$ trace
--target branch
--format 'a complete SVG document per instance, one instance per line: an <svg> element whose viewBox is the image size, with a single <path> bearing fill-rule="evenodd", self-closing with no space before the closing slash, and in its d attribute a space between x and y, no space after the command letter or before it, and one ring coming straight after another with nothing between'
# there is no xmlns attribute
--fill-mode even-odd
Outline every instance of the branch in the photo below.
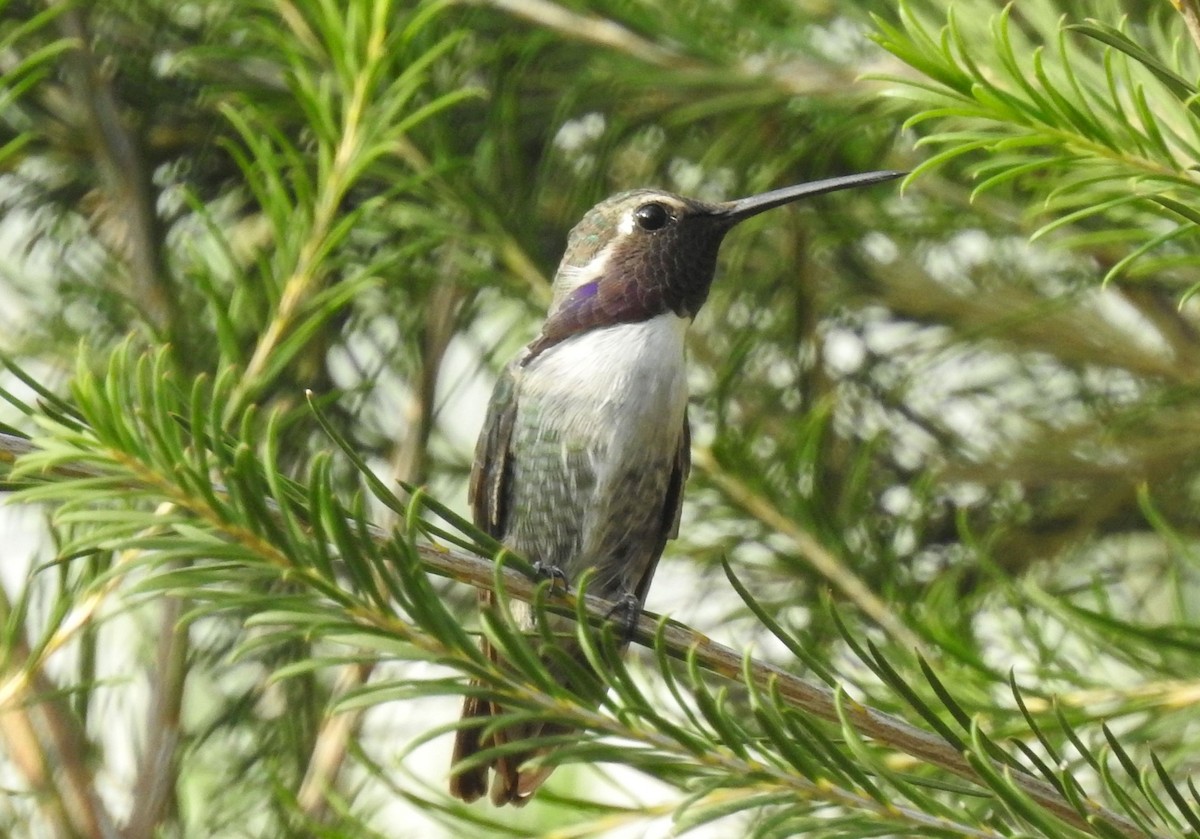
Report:
<svg viewBox="0 0 1200 839"><path fill-rule="evenodd" d="M0 739L7 757L32 790L46 820L57 827L58 834L99 839L115 839L118 835L115 824L96 791L95 779L86 756L87 736L70 710L62 690L48 679L40 669L43 658L36 659L24 637L6 637L6 671L0 681ZM4 593L0 588L0 626L9 623L12 611Z"/></svg>
<svg viewBox="0 0 1200 839"><path fill-rule="evenodd" d="M985 788L990 788L965 755L943 740L895 716L855 702L841 701L835 691L823 685L811 683L769 663L752 660L747 664L742 654L681 623L670 621L661 629L661 616L643 611L632 634L632 641L653 650L657 642L674 659L695 662L700 668L729 680L740 681L746 673L756 688L780 695L790 706L831 723L842 723L844 714L858 734ZM992 759L975 756L991 765L992 772L1011 779L1029 798L1061 820L1086 831L1094 831L1091 821L1098 820L1127 839L1158 839L1166 834L1148 833L1122 815L1090 800L1081 800L1078 808L1048 783L1028 773ZM438 547L418 546L422 563L426 571L483 589L496 589L496 569L492 561ZM508 597L532 603L542 582L514 569L504 568L500 579ZM612 615L613 603L587 595L584 600L588 615L596 623L604 623ZM553 612L574 616L577 598L569 593L555 593L549 598L548 607Z"/></svg>
<svg viewBox="0 0 1200 839"><path fill-rule="evenodd" d="M892 715L858 703L843 701L835 691L823 685L811 683L768 663L746 659L738 652L685 625L669 621L664 627L656 614L642 613L634 629L631 640L653 649L659 643L667 654L679 660L694 661L700 668L729 680L740 681L744 677L760 690L776 693L792 707L826 721L849 725L862 737L911 756L989 790L986 777L972 765L967 752ZM1148 833L1123 816L1089 799L1066 798L1048 783L1015 766L976 754L973 759L988 766L991 774L1009 778L1030 799L1060 819L1090 833L1093 821L1099 821L1125 839L1156 839L1164 834ZM417 546L423 571L483 589L495 589L498 581L509 597L529 602L537 600L540 582L510 567L497 569L493 561L438 546ZM588 595L583 599L590 619L600 625L609 619L614 604ZM577 598L569 593L553 593L547 605L551 611L574 617ZM28 441L0 432L0 451L30 451ZM379 540L394 538L392 534L371 526L369 536Z"/></svg>
<svg viewBox="0 0 1200 839"><path fill-rule="evenodd" d="M575 12L548 0L484 0L483 5L488 5L571 39L599 45L651 65L678 69L694 67L696 63L674 48L662 46L639 35L618 23L600 16Z"/></svg>
<svg viewBox="0 0 1200 839"><path fill-rule="evenodd" d="M733 67L712 65L688 55L677 48L660 44L639 35L616 21L597 15L573 11L548 0L473 0L478 4L492 7L569 39L596 45L652 66L680 72L710 71L727 79L730 68L749 81L766 79L788 96L808 96L835 91L843 94L857 82L857 72L852 70L831 70L829 63L809 60L793 55L788 56L786 62L772 64L763 69L755 62L743 60Z"/></svg>
<svg viewBox="0 0 1200 839"><path fill-rule="evenodd" d="M86 112L85 129L90 137L90 148L108 195L106 220L117 234L113 243L128 269L131 286L126 292L127 297L144 316L155 331L177 345L186 348L189 330L184 329L180 313L174 304L175 296L167 281L168 276L162 250L162 232L156 209L156 196L149 168L141 152L136 135L126 125L120 114L120 107L111 85L99 66L90 47L90 37L82 13L76 8L68 8L60 17L59 24L64 35L76 42L76 48L65 55L76 105ZM47 0L50 7L62 5L62 0Z"/></svg>
<svg viewBox="0 0 1200 839"><path fill-rule="evenodd" d="M1195 45L1200 49L1200 2L1196 0L1171 0L1172 4L1183 17L1188 31Z"/></svg>
<svg viewBox="0 0 1200 839"><path fill-rule="evenodd" d="M455 333L454 326L464 291L457 285L448 281L435 287L425 318L421 343L421 361L417 378L419 385L408 400L404 414L406 422L392 451L392 480L419 485L425 481L428 441L436 413L435 396L446 349ZM365 711L360 709L331 714L324 718L314 742L304 776L296 796L300 808L314 823L325 819L330 791L339 776L352 739L358 734ZM331 697L331 706L339 698L366 684L373 670L372 664L359 663L345 666L339 674Z"/></svg>
<svg viewBox="0 0 1200 839"><path fill-rule="evenodd" d="M330 795L340 775L351 742L360 729L365 709L329 713L323 718L309 754L304 776L296 794L297 803L307 818L318 824L326 818ZM370 663L347 664L341 669L330 695L330 707L346 695L366 684L375 666Z"/></svg>
<svg viewBox="0 0 1200 839"><path fill-rule="evenodd" d="M151 679L151 693L144 730L145 742L135 785L131 798L136 803L122 839L153 839L164 825L176 793L178 765L178 748L181 742L181 712L191 647L188 626L181 621L188 608L188 601L180 597L167 597L162 599L159 619L160 632L156 653L155 678Z"/></svg>

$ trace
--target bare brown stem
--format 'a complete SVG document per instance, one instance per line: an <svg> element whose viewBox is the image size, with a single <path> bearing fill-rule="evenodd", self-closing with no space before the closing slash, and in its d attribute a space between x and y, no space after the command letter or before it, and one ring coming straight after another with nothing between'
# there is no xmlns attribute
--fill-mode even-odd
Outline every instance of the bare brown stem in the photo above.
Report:
<svg viewBox="0 0 1200 839"><path fill-rule="evenodd" d="M136 803L124 833L124 839L153 839L168 816L174 801L177 770L177 750L181 739L180 720L190 645L186 626L180 626L180 620L186 609L186 601L175 596L161 599L160 632L157 646L156 661L144 737L144 746L132 799Z"/></svg>
<svg viewBox="0 0 1200 839"><path fill-rule="evenodd" d="M297 802L302 812L313 821L322 821L328 808L328 797L344 764L349 744L359 729L363 714L361 710L328 715L323 719L310 753L305 775L297 793ZM343 666L340 671L330 698L331 702L366 683L374 669L373 664L361 663Z"/></svg>
<svg viewBox="0 0 1200 839"><path fill-rule="evenodd" d="M399 432L392 459L394 481L420 485L425 480L427 448L436 413L435 396L446 349L454 335L459 306L464 296L463 288L447 280L433 290L426 304L425 320L421 335L421 363L417 378L417 386L405 410L404 424Z"/></svg>
<svg viewBox="0 0 1200 839"><path fill-rule="evenodd" d="M664 45L645 38L617 22L595 14L576 11L549 0L474 0L481 5L487 5L573 40L596 45L653 66L679 71L708 71L728 77L730 67L712 67L672 46ZM843 94L854 84L856 71L831 71L829 64L792 56L785 63L764 68L749 62L735 69L749 79L768 79L787 95L809 95L834 89Z"/></svg>
<svg viewBox="0 0 1200 839"><path fill-rule="evenodd" d="M66 10L59 16L59 26L64 35L76 42L76 48L65 55L75 106L85 114L84 126L106 195L103 226L110 244L126 264L130 286L125 295L139 310L159 336L177 343L187 339L169 282L162 247L162 229L156 210L156 191L152 182L150 169L141 151L138 137L124 119L114 89L91 49L90 36L83 13L77 6ZM50 7L62 5L62 0L47 0Z"/></svg>

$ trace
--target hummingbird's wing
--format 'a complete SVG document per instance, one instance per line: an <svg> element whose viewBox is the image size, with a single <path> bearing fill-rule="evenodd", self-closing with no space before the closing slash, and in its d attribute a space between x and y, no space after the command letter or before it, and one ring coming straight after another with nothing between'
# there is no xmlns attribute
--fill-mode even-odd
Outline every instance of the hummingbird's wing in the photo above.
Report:
<svg viewBox="0 0 1200 839"><path fill-rule="evenodd" d="M518 378L521 370L518 358L501 372L490 399L484 425L478 441L468 489L468 499L476 526L498 539L503 539L507 528L509 485L512 469L510 446L517 409ZM463 770L452 769L450 780L451 794L469 803L488 792L489 769L495 769L498 777L493 794L494 803L524 804L532 792L520 790L519 764L528 755L521 754L496 757L491 763L482 763ZM502 743L506 733L500 732L485 736L479 722L458 728L452 758L452 767L479 751ZM500 708L484 697L469 694L464 697L462 716L464 722L488 717L501 712ZM481 644L484 654L494 661L498 661L497 651L483 638ZM493 602L492 592L480 589L478 597L484 609Z"/></svg>
<svg viewBox="0 0 1200 839"><path fill-rule="evenodd" d="M683 425L665 498L662 513L660 536L652 559L638 583L635 592L639 603L644 604L647 592L655 572L659 560L667 541L678 537L683 501L683 490L690 472L691 461L690 444L690 423L685 409Z"/></svg>
<svg viewBox="0 0 1200 839"><path fill-rule="evenodd" d="M683 503L683 490L690 473L691 460L690 443L690 425L686 407L683 422L680 440L664 509L664 524L670 522L663 541L674 539L678 537Z"/></svg>
<svg viewBox="0 0 1200 839"><path fill-rule="evenodd" d="M509 364L500 374L490 399L483 429L478 440L468 491L468 501L471 506L475 524L494 538L503 539L507 523L507 484L511 474L510 444L517 411L517 379L521 369L518 362Z"/></svg>

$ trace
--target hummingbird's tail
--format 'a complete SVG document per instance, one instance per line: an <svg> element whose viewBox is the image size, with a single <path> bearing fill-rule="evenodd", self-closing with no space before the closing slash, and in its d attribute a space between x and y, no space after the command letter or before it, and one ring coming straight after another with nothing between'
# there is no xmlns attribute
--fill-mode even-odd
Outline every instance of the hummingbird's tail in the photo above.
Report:
<svg viewBox="0 0 1200 839"><path fill-rule="evenodd" d="M565 736L578 730L570 725L556 722L533 720L500 725L490 718L509 714L512 710L481 695L480 682L473 679L470 692L464 697L460 725L457 729L450 772L449 786L451 794L469 803L489 793L492 804L523 806L554 770L555 764L529 766L529 762L553 751ZM564 653L577 661L575 670L590 668L587 658L574 639L574 620L562 616L546 615L550 632L557 636L556 655L538 654L552 677L569 688L582 689L556 659ZM517 625L532 633L535 619L528 605L515 601L511 606ZM498 650L485 637L481 639L481 650L494 665L503 666L504 662ZM492 593L482 590L478 598L485 608L492 604ZM483 760L467 761L471 757L488 750L492 754Z"/></svg>
<svg viewBox="0 0 1200 839"><path fill-rule="evenodd" d="M481 724L467 724L456 732L449 783L451 795L470 803L478 799L486 792L489 767L485 763L465 769L459 769L460 762L480 751L483 746L481 739ZM475 696L468 696L464 698L461 717L464 722L476 717L485 717L491 714L490 703Z"/></svg>
<svg viewBox="0 0 1200 839"><path fill-rule="evenodd" d="M505 714L503 706L473 692L464 697L460 726L457 730L452 759L449 784L451 794L469 803L483 796L489 789L489 772L494 772L490 786L490 799L495 806L510 804L522 807L553 771L553 765L522 770L521 766L531 759L546 754L552 747L536 746L516 751L507 751L501 748L506 745L569 732L569 727L546 722L525 722L489 730L490 717ZM462 767L463 761L482 751L496 749L495 755L489 760ZM499 664L502 658L486 638L481 638L481 650L492 662ZM493 601L490 592L482 591L478 598L485 607ZM473 679L471 688L478 688L481 684Z"/></svg>
<svg viewBox="0 0 1200 839"><path fill-rule="evenodd" d="M495 773L491 781L490 798L495 806L510 804L522 807L553 771L553 766L522 770L523 763L546 752L547 748L534 748L518 752L499 755L489 762L459 769L461 762L480 751L547 734L547 724L511 726L485 735L486 719L469 722L475 718L484 718L503 712L496 704L480 697L468 696L464 700L462 714L463 726L457 731L453 754L450 781L451 794L469 803L481 797L488 789L489 769Z"/></svg>

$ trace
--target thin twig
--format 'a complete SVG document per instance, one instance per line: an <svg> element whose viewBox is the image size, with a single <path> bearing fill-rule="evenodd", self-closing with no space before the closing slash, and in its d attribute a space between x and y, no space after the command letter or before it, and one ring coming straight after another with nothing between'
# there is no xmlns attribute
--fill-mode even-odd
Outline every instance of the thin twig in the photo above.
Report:
<svg viewBox="0 0 1200 839"><path fill-rule="evenodd" d="M136 803L124 833L124 839L153 839L164 825L174 801L178 768L178 748L181 741L181 713L188 666L190 642L187 626L180 623L188 607L186 599L173 596L161 599L160 632L157 646L156 661L144 737L145 741L132 799Z"/></svg>
<svg viewBox="0 0 1200 839"><path fill-rule="evenodd" d="M574 11L549 0L474 0L480 5L487 5L551 31L566 38L596 45L650 65L680 71L707 71L728 80L730 68L748 80L761 81L766 78L788 96L809 95L831 90L846 92L855 81L858 71L833 72L828 64L809 60L799 56L789 56L786 63L764 66L758 61L746 61L735 67L708 64L673 47L650 41L615 21L593 14Z"/></svg>
<svg viewBox="0 0 1200 839"><path fill-rule="evenodd" d="M296 796L298 806L305 816L315 822L325 819L331 792L344 764L350 742L359 730L364 712L362 709L329 714L322 720L307 761L305 773ZM330 695L330 705L366 683L374 669L373 663L356 663L342 666Z"/></svg>
<svg viewBox="0 0 1200 839"><path fill-rule="evenodd" d="M37 797L42 813L49 823L58 827L56 834L101 839L117 839L118 833L114 822L96 792L94 776L85 758L84 747L87 739L60 688L52 683L40 670L40 658L35 665L29 644L22 638L10 639L6 662L10 671L4 681L5 686L17 685L17 692L8 691L5 701L0 701L0 737L6 755ZM11 605L0 589L0 624L7 622ZM15 679L12 672L19 667L23 678Z"/></svg>
<svg viewBox="0 0 1200 839"><path fill-rule="evenodd" d="M444 277L433 289L425 306L424 322L419 341L420 363L416 378L417 385L410 397L403 413L403 424L397 431L392 458L392 478L399 484L419 485L425 482L428 443L436 416L436 396L444 357L451 340L455 337L460 305L465 295L464 289L449 277Z"/></svg>
<svg viewBox="0 0 1200 839"><path fill-rule="evenodd" d="M1190 36L1196 46L1200 50L1200 2L1196 0L1171 0L1172 4L1183 17Z"/></svg>
<svg viewBox="0 0 1200 839"><path fill-rule="evenodd" d="M126 295L136 305L156 331L176 345L186 346L187 333L174 302L176 296L170 287L162 249L163 239L160 221L156 211L156 196L149 168L139 147L139 140L124 120L113 88L91 50L89 33L82 12L77 8L69 8L59 16L59 25L64 35L76 42L76 48L65 55L76 106L83 109L87 116L85 127L90 137L90 146L106 191L108 213L104 221L119 234L113 243L127 266L131 286ZM63 0L48 0L47 5L53 7L64 5Z"/></svg>
<svg viewBox="0 0 1200 839"><path fill-rule="evenodd" d="M548 0L482 0L482 5L488 5L569 38L605 47L652 65L677 68L696 64L676 49L660 45L644 38L616 22L596 15L576 12Z"/></svg>
<svg viewBox="0 0 1200 839"><path fill-rule="evenodd" d="M407 422L398 431L393 457L393 478L400 483L421 484L425 480L427 447L436 412L435 397L445 352L455 332L456 314L464 291L452 282L444 282L436 288L427 304L421 340L421 363L418 378L419 386L411 396L405 415ZM297 796L298 807L315 823L324 820L330 795L343 765L352 739L360 729L364 710L354 710L326 716L316 736ZM342 667L330 701L365 684L373 671L372 665L359 663Z"/></svg>

